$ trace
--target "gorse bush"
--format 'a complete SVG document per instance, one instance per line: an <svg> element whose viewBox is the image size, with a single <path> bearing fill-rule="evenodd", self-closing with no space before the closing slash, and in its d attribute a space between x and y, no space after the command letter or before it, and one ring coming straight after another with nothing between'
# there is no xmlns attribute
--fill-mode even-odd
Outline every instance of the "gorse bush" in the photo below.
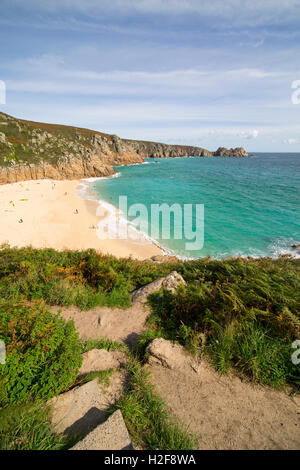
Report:
<svg viewBox="0 0 300 470"><path fill-rule="evenodd" d="M40 398L47 399L57 394L65 388L74 380L81 364L81 348L73 322L66 322L60 316L52 314L45 306L44 302L38 301L29 302L21 299L13 305L1 298L0 303L0 339L4 341L6 346L6 363L0 366L0 407L9 403L24 402L31 398Z"/></svg>
<svg viewBox="0 0 300 470"><path fill-rule="evenodd" d="M65 306L76 305L82 310L89 309L98 305L117 306L126 309L130 304L130 297L129 292L168 273L171 269L164 265L156 265L152 263L145 263L128 259L117 259L112 256L97 254L95 250L58 252L52 249L36 250L30 248L12 249L4 245L0 251L0 296L16 300L21 295L26 296L27 300L44 299L49 305L61 305Z"/></svg>
<svg viewBox="0 0 300 470"><path fill-rule="evenodd" d="M166 292L162 296L156 293L152 297L152 306L159 315L166 328L172 324L172 329L179 329L182 323L194 329L199 329L210 334L216 332L219 327L225 327L235 320L240 321L253 320L271 330L273 335L288 338L295 338L300 332L300 265L299 260L284 259L274 260L263 259L257 260L234 260L182 263L181 270L186 279L191 281L186 287L180 287L174 296Z"/></svg>

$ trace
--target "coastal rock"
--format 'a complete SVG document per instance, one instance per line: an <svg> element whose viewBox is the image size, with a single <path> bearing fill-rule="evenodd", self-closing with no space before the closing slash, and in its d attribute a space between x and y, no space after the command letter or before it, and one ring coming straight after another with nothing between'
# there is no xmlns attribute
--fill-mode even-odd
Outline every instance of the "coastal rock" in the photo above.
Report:
<svg viewBox="0 0 300 470"><path fill-rule="evenodd" d="M98 426L83 439L69 450L123 450L132 449L132 443L122 415L121 411L117 410L102 424Z"/></svg>
<svg viewBox="0 0 300 470"><path fill-rule="evenodd" d="M142 303L146 302L149 295L163 288L172 292L174 292L180 284L186 285L186 283L182 276L178 273L176 271L172 271L171 273L164 277L158 279L140 288L133 292L132 297L132 303L138 303L136 302Z"/></svg>
<svg viewBox="0 0 300 470"><path fill-rule="evenodd" d="M241 147L227 149L223 147L219 147L215 153L214 151L214 156L227 157L247 157L248 155L246 151Z"/></svg>
<svg viewBox="0 0 300 470"><path fill-rule="evenodd" d="M79 376L85 375L92 372L99 371L114 369L118 369L124 366L127 362L127 358L126 354L120 351L108 351L104 349L93 349L83 354L83 358L82 365L79 372Z"/></svg>
<svg viewBox="0 0 300 470"><path fill-rule="evenodd" d="M176 271L172 271L172 272L163 278L161 287L173 293L175 292L177 288L180 284L185 285L186 285L186 283L182 276L177 272Z"/></svg>

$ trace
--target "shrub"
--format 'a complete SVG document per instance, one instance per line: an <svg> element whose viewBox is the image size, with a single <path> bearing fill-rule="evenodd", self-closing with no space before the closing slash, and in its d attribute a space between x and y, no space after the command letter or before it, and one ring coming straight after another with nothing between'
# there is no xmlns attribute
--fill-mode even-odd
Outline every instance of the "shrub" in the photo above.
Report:
<svg viewBox="0 0 300 470"><path fill-rule="evenodd" d="M8 403L25 402L31 397L47 399L57 394L64 389L75 379L81 363L81 348L73 322L66 323L60 316L52 314L46 308L43 302L39 301L29 302L22 299L12 306L8 301L0 300L0 339L5 342L7 355L5 365L0 365L0 407Z"/></svg>
<svg viewBox="0 0 300 470"><path fill-rule="evenodd" d="M2 296L16 301L21 294L28 300L43 299L50 305L61 305L66 306L75 305L84 310L100 305L115 306L126 309L130 304L129 292L169 272L172 267L153 263L144 263L130 259L118 259L112 256L99 254L93 249L82 251L66 251L60 252L50 249L37 250L29 247L20 249L12 249L4 245L0 249L0 292Z"/></svg>

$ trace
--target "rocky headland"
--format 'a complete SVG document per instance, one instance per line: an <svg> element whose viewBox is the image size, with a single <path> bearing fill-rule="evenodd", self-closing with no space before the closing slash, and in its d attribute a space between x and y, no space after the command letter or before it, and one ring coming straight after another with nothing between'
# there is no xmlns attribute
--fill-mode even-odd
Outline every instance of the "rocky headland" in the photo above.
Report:
<svg viewBox="0 0 300 470"><path fill-rule="evenodd" d="M228 149L221 147L214 152L198 147L179 145L169 145L161 143L124 139L114 135L105 134L97 131L68 126L40 123L18 119L0 112L0 184L36 179L78 179L88 177L97 177L113 175L115 171L112 166L126 165L143 162L145 158L168 158L193 156L198 157L248 157L247 152L242 148Z"/></svg>

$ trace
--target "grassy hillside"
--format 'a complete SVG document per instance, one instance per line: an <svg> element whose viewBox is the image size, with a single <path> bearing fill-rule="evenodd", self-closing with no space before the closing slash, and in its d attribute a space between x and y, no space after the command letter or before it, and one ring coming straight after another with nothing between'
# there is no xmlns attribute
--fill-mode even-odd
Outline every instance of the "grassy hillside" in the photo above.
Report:
<svg viewBox="0 0 300 470"><path fill-rule="evenodd" d="M32 164L37 164L42 161L51 163L55 165L63 155L75 156L87 149L92 149L92 144L91 140L92 136L96 134L107 139L111 144L111 136L103 133L75 127L51 124L41 123L17 119L0 112L0 166L8 166L15 163Z"/></svg>
<svg viewBox="0 0 300 470"><path fill-rule="evenodd" d="M155 394L141 368L147 344L155 337L163 337L181 343L193 354L205 357L222 373L232 370L249 380L278 388L289 386L295 391L300 390L300 367L291 363L292 342L300 337L300 261L285 257L275 260L266 258L256 259L229 259L220 261L205 259L167 264L120 259L99 254L93 250L60 252L50 249L37 250L31 248L13 249L3 245L0 250L0 339L5 342L7 349L7 362L0 367L0 448L34 448L51 449L68 447L70 443L52 433L44 404L45 400L67 389L74 381L81 363L81 353L96 346L94 341L83 345L79 340L72 322L67 323L59 317L50 313L48 305L76 305L83 310L99 305L126 307L130 305L130 292L175 269L184 277L187 285L178 287L176 293L162 291L152 295L149 301L152 311L147 332L139 339L139 351L137 359L130 354L128 391L119 404L132 436L145 448L193 448L193 438L171 420L162 401ZM102 341L100 347L121 347L108 341Z"/></svg>
<svg viewBox="0 0 300 470"><path fill-rule="evenodd" d="M252 259L229 259L220 261L205 259L167 264L120 259L110 256L97 254L94 250L58 252L52 249L38 250L27 248L14 250L4 246L0 251L0 299L7 305L17 305L20 300L26 300L27 309L40 300L49 305L76 306L83 310L99 305L116 306L126 309L130 304L130 292L176 269L187 282L187 287L180 287L174 295L168 292L155 293L150 300L153 312L152 324L159 333L183 344L193 352L201 350L204 335L206 339L206 351L210 353L219 369L225 371L232 365L258 381L269 382L266 378L240 362L240 352L235 349L246 338L257 341L259 346L264 342L287 346L286 358L289 363L291 343L300 337L300 261L284 257L274 260L268 258ZM294 383L288 372L276 384ZM251 343L251 349L257 347Z"/></svg>
<svg viewBox="0 0 300 470"><path fill-rule="evenodd" d="M57 140L75 141L76 137L72 128L65 130L45 125L43 129L39 124L29 123L15 119L1 113L0 118L0 132L5 135L5 143L3 138L0 144L0 164L5 166L12 162L21 163L19 162L33 163L37 163L42 159L55 159L55 155L59 156L59 152L63 149L63 146L59 147ZM39 142L38 146L35 145Z"/></svg>

